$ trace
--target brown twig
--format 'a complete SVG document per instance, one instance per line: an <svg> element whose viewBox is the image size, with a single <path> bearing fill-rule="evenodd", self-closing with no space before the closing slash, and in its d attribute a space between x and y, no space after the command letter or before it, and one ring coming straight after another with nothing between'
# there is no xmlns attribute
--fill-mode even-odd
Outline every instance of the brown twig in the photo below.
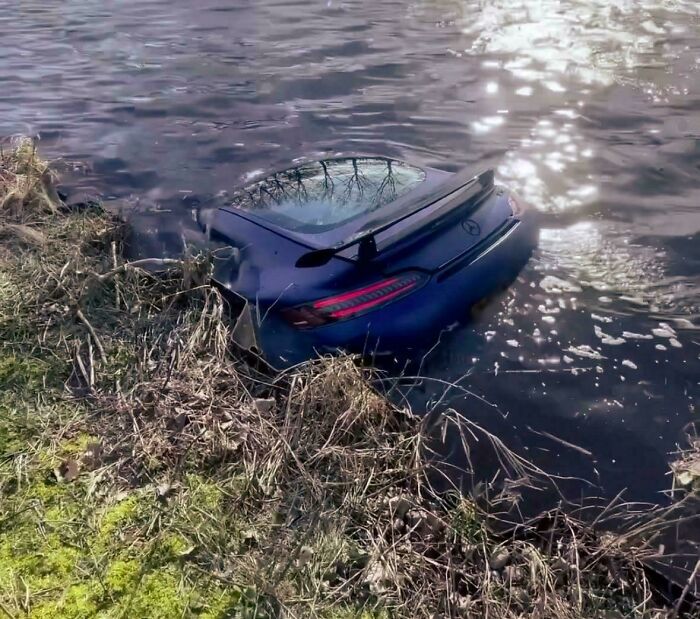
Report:
<svg viewBox="0 0 700 619"><path fill-rule="evenodd" d="M96 275L97 280L101 282L113 277L118 274L133 268L141 268L149 266L174 267L180 267L184 264L183 260L163 258L148 258L127 262L126 262L104 273Z"/></svg>
<svg viewBox="0 0 700 619"><path fill-rule="evenodd" d="M107 357L105 350L93 326L88 320L83 313L81 309L78 308L76 311L76 315L79 320L85 325L99 351L101 360L106 363Z"/></svg>
<svg viewBox="0 0 700 619"><path fill-rule="evenodd" d="M690 590L690 587L696 582L696 578L700 570L700 559L698 559L692 572L680 596L676 601L674 605L674 615L677 616L681 607L683 604Z"/></svg>

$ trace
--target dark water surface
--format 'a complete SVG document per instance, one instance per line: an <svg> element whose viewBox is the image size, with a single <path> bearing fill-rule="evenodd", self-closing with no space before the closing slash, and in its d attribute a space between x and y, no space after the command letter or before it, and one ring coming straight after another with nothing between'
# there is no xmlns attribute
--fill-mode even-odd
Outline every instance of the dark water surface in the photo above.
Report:
<svg viewBox="0 0 700 619"><path fill-rule="evenodd" d="M497 432L548 471L587 478L591 492L609 497L626 488L629 500L658 501L671 485L668 455L685 442L685 427L697 418L700 339L700 4L695 0L438 0L427 1L135 0L0 1L0 135L40 133L45 152L87 165L70 180L76 188L130 205L142 230L153 232L144 253L175 251L196 234L191 215L198 204L221 204L236 185L256 171L286 166L292 159L356 151L375 153L451 170L468 164L497 167L499 180L515 188L544 215L539 252L510 292L487 308L477 326L450 332L428 360L422 372L441 381L456 381L491 404L451 391L446 401ZM434 381L415 391L416 403L429 403L444 394L444 383Z"/></svg>

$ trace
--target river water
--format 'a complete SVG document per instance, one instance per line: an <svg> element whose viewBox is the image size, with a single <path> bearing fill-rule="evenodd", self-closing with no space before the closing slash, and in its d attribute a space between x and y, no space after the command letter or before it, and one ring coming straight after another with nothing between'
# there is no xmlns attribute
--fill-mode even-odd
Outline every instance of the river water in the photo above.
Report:
<svg viewBox="0 0 700 619"><path fill-rule="evenodd" d="M192 215L197 206L224 203L228 192L255 171L284 167L295 158L354 152L377 153L449 170L467 165L496 167L499 180L517 190L543 214L539 251L510 291L487 307L476 325L447 333L421 370L431 378L413 392L415 406L430 406L439 398L490 429L548 471L587 480L572 492L590 491L610 498L624 489L629 500L658 502L671 485L669 454L685 444L688 425L697 419L700 339L700 8L696 0L383 0L199 0L66 0L62 2L0 0L0 135L39 134L45 154L64 157L72 191L97 195L131 213L143 234L143 253L173 252L197 237ZM455 381L472 396L453 388L445 395L445 383Z"/></svg>

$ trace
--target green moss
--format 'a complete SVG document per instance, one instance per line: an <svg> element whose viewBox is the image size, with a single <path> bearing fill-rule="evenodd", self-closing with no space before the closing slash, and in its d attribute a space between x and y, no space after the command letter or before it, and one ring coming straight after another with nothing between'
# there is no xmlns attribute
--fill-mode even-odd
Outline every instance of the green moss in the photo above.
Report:
<svg viewBox="0 0 700 619"><path fill-rule="evenodd" d="M48 600L33 607L29 617L33 619L91 619L97 616L99 608L98 603L101 593L99 585L95 582L71 584L57 600Z"/></svg>
<svg viewBox="0 0 700 619"><path fill-rule="evenodd" d="M138 582L141 572L141 566L139 562L135 560L116 560L109 565L107 571L105 580L110 592L120 595L125 593L132 589Z"/></svg>
<svg viewBox="0 0 700 619"><path fill-rule="evenodd" d="M207 482L202 476L193 474L188 474L185 479L189 501L193 505L195 505L202 510L206 512L216 512L220 507L224 494L221 488L218 484Z"/></svg>
<svg viewBox="0 0 700 619"><path fill-rule="evenodd" d="M56 387L64 364L55 359L48 360L36 358L28 354L24 356L12 353L0 355L0 382L6 390L12 389L25 391L29 390L36 391L41 389L44 385Z"/></svg>
<svg viewBox="0 0 700 619"><path fill-rule="evenodd" d="M87 450L89 444L98 440L98 438L86 433L81 433L69 440L62 442L58 450L60 456L79 455L83 453Z"/></svg>
<svg viewBox="0 0 700 619"><path fill-rule="evenodd" d="M188 544L182 536L171 531L150 544L135 547L124 543L115 533L128 527L141 518L144 507L142 498L134 494L104 511L100 531L91 534L84 520L77 528L85 538L82 547L74 546L67 539L70 527L65 523L55 528L48 528L40 511L27 511L6 531L0 534L0 602L20 577L32 594L31 617L80 619L97 616L108 618L125 617L174 618L183 616L193 599L203 600L199 605L194 604L190 614L222 618L237 598L212 585L206 576L199 578L195 585L186 585L181 561ZM107 531L113 534L105 543L100 554L94 551L101 546L98 541ZM46 487L38 493L51 496Z"/></svg>
<svg viewBox="0 0 700 619"><path fill-rule="evenodd" d="M222 619L235 616L235 612L239 605L241 597L241 593L239 589L232 588L228 590L217 590L210 592L206 597L200 600L200 610L199 615L201 619Z"/></svg>
<svg viewBox="0 0 700 619"><path fill-rule="evenodd" d="M189 607L196 615L202 619L275 619L281 615L279 605L270 598L260 594L255 587L231 587L225 588L213 587L205 592L206 596L199 600L194 596L190 596L190 603Z"/></svg>
<svg viewBox="0 0 700 619"><path fill-rule="evenodd" d="M132 494L108 508L103 514L100 520L99 531L99 537L106 540L113 536L126 527L137 522L139 520L143 510L143 499L137 494Z"/></svg>
<svg viewBox="0 0 700 619"><path fill-rule="evenodd" d="M188 597L187 592L181 590L179 576L172 570L159 570L158 571L144 575L137 588L130 593L129 599L123 601L125 616L134 617L147 617L151 619L175 619L183 616L184 612L188 605Z"/></svg>
<svg viewBox="0 0 700 619"><path fill-rule="evenodd" d="M184 556L191 547L181 535L174 533L168 533L161 538L157 545L156 553L160 558L164 562L176 560Z"/></svg>
<svg viewBox="0 0 700 619"><path fill-rule="evenodd" d="M26 499L39 501L41 505L35 506L41 508L42 511L47 509L56 510L60 510L65 500L71 501L71 489L68 485L60 484L55 478L49 477L54 473L49 473L48 469L44 470L35 471L35 477L31 480L31 484L24 490L24 495ZM55 519L61 519L58 515L54 512Z"/></svg>
<svg viewBox="0 0 700 619"><path fill-rule="evenodd" d="M43 364L39 361L27 358L21 359L13 355L9 355L0 357L0 382L8 388L19 386L24 386L36 381L40 380L44 373Z"/></svg>
<svg viewBox="0 0 700 619"><path fill-rule="evenodd" d="M10 534L0 535L0 591L9 590L17 578L21 578L29 589L34 592L54 589L61 590L76 574L78 563L81 557L80 551L74 547L67 545L62 537L55 533L43 536L38 526L32 523L25 523L24 526L13 528Z"/></svg>
<svg viewBox="0 0 700 619"><path fill-rule="evenodd" d="M42 556L43 562L41 569L44 573L53 577L62 579L71 575L74 571L81 554L78 549L66 545L59 535L53 534L47 537L42 549L45 551Z"/></svg>

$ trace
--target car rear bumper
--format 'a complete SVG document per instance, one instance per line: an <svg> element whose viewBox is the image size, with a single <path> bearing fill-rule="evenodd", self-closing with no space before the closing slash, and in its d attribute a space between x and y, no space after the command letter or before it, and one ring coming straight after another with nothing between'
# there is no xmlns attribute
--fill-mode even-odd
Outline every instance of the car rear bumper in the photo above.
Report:
<svg viewBox="0 0 700 619"><path fill-rule="evenodd" d="M478 254L468 257L464 264L451 265L433 274L427 284L413 294L358 318L304 330L295 329L273 312L269 312L262 324L256 325L258 342L262 353L273 366L286 367L324 353L335 352L339 349L367 355L388 351L399 354L431 344L447 326L456 322L468 322L473 307L510 284L526 264L537 245L538 231L534 214L526 214L517 225Z"/></svg>

